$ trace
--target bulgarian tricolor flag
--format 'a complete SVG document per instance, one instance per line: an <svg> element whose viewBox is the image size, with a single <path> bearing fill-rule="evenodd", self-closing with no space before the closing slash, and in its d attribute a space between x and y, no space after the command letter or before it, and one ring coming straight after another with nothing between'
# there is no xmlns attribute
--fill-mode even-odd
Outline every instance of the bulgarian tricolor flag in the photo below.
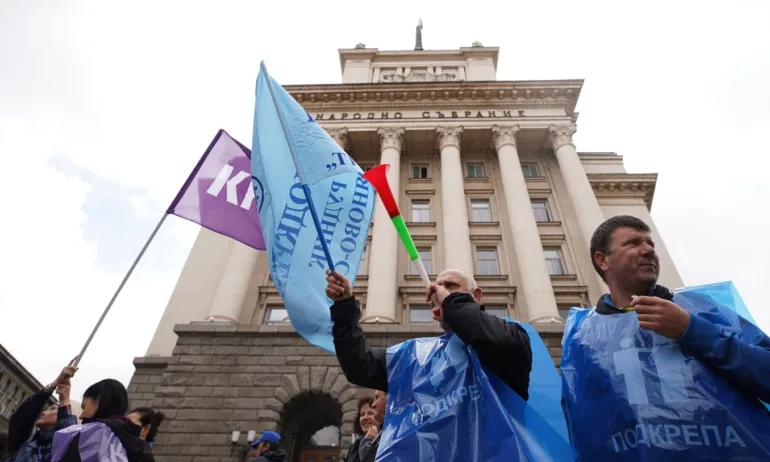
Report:
<svg viewBox="0 0 770 462"><path fill-rule="evenodd" d="M418 269L422 280L427 288L431 282L409 231L402 216L397 203L394 197L386 175L390 165L388 164L382 164L368 170L363 174L363 178L369 182L374 187L394 225L400 238L404 245L411 261L414 262Z"/></svg>

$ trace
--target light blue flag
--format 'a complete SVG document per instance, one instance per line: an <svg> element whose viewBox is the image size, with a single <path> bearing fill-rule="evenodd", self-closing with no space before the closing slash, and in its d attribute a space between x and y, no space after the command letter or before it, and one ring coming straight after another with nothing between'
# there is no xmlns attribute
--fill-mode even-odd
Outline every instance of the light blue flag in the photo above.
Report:
<svg viewBox="0 0 770 462"><path fill-rule="evenodd" d="M365 248L373 210L375 195L372 187L362 176L362 170L353 160L268 73L263 63L257 81L252 153L252 178L273 281L283 301L295 330L311 343L334 353L329 306L333 303L325 295L326 281L325 270L331 266L353 283Z"/></svg>

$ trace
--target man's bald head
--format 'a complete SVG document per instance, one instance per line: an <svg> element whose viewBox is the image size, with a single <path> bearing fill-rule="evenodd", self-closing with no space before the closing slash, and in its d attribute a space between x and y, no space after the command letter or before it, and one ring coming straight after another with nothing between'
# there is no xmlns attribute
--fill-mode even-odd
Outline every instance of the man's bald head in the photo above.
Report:
<svg viewBox="0 0 770 462"><path fill-rule="evenodd" d="M437 278L436 284L442 286L447 289L448 292L461 292L471 294L478 304L481 300L481 290L473 277L466 274L462 271L458 269L449 269L440 273Z"/></svg>

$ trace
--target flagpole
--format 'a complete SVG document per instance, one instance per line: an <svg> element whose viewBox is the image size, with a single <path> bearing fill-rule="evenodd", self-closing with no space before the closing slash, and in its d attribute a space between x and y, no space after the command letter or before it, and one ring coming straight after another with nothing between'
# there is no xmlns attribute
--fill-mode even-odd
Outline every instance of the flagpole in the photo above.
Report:
<svg viewBox="0 0 770 462"><path fill-rule="evenodd" d="M288 124L277 100L273 86L273 82L265 65L262 61L260 67L265 76L271 98L276 111L287 143L303 190L305 195L318 236L320 242L329 267L330 271L334 272L335 270L333 262L326 240L323 236L320 221L313 203L310 189L306 183L305 177L288 130Z"/></svg>
<svg viewBox="0 0 770 462"><path fill-rule="evenodd" d="M151 242L154 238L168 215L167 211L162 216L158 223L145 243L116 290L96 324L90 334L90 335L72 365L74 366L78 366L95 335L118 296Z"/></svg>

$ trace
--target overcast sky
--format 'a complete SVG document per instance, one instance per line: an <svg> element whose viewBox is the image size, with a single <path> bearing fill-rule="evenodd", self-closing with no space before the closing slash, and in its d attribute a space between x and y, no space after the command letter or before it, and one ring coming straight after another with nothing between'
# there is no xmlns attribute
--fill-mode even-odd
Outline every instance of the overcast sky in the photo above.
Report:
<svg viewBox="0 0 770 462"><path fill-rule="evenodd" d="M770 183L767 179L770 125L770 2L477 1L465 3L411 1L361 2L153 1L107 2L3 0L0 4L0 201L0 341L42 382L49 382L78 351L126 270L188 173L220 127L250 146L254 87L259 61L265 59L275 79L284 84L341 82L337 48L351 48L358 42L381 49L412 49L417 18L423 17L425 49L456 49L476 41L501 48L498 80L585 78L576 138L578 151L613 151L623 155L629 173L659 172L652 214L686 285L733 279L765 331L770 331L770 314L763 305L762 286L770 280L767 234L770 227ZM126 287L84 359L72 392L77 396L94 381L111 376L127 384L133 372L132 358L144 354L199 228L171 216Z"/></svg>

